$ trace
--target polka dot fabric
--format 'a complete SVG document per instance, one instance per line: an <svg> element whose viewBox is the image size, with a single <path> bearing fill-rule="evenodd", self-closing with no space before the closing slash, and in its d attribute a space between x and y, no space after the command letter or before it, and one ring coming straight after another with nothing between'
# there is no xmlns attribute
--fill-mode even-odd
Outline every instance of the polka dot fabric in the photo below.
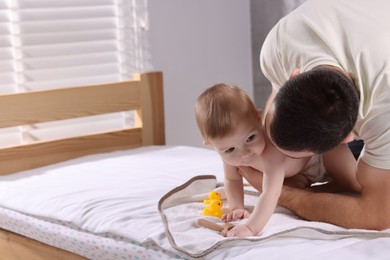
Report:
<svg viewBox="0 0 390 260"><path fill-rule="evenodd" d="M145 259L184 259L180 256L162 249L152 241L145 243L139 243L126 238L109 234L101 234L97 235L82 230L67 223L60 221L56 222L39 219L7 209L0 208L0 228L11 231L42 242L46 244L60 248L83 256L89 259L110 260L120 260L134 259L138 260Z"/></svg>

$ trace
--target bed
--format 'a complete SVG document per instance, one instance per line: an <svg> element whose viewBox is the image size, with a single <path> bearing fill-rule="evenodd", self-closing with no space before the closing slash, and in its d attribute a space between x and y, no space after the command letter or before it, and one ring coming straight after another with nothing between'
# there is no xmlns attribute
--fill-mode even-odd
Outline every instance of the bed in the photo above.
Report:
<svg viewBox="0 0 390 260"><path fill-rule="evenodd" d="M164 123L163 90L162 86L163 82L161 71L133 75L133 80L109 84L76 87L5 95L0 96L0 106L2 110L7 112L0 115L0 128L35 124L45 122L124 111L135 111L134 122L134 127L92 134L42 142L33 142L26 144L2 148L0 152L0 172L2 176L37 168L84 156L89 154L104 153L117 150L121 150L150 145L161 145L165 144ZM0 249L2 256L8 259L84 259L80 256L48 245L3 229L0 232Z"/></svg>
<svg viewBox="0 0 390 260"><path fill-rule="evenodd" d="M0 97L0 109L8 113L0 113L0 127L15 126L116 112L134 110L134 126L80 136L72 136L55 140L38 141L0 149L0 245L1 259L260 259L343 259L350 257L357 259L387 259L390 252L390 231L348 230L324 223L315 223L302 220L279 206L262 236L245 239L230 239L222 237L216 232L197 225L197 220L204 218L217 223L219 219L201 216L203 202L209 191L217 189L223 194L223 174L222 165L216 153L209 149L197 147L165 145L164 130L163 80L161 71L135 75L133 80L116 83L4 95ZM246 193L249 208L253 206L257 193L248 186Z"/></svg>

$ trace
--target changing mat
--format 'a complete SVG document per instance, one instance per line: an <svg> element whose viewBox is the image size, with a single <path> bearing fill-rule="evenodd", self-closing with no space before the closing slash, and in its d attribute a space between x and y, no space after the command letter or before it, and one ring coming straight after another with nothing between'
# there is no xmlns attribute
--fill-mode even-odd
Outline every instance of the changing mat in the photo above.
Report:
<svg viewBox="0 0 390 260"><path fill-rule="evenodd" d="M390 237L390 229L384 231L380 231L356 229L347 229L331 224L320 222L306 221L299 218L290 211L280 206L277 207L273 215L261 233L257 236L245 238L229 238L221 236L218 231L214 231L200 226L197 220L204 219L223 225L219 218L215 217L202 216L202 210L205 206L203 200L208 199L208 195L210 191L216 190L221 193L221 198L225 208L229 207L228 206L225 199L223 185L218 183L216 177L212 175L200 175L192 178L182 185L177 187L170 191L160 199L158 206L159 212L165 227L165 232L171 245L179 252L184 254L193 258L198 258L203 257L223 247L242 246L255 243L262 243L263 241L282 236L293 236L302 238L321 239L331 240L354 236L371 238L380 237ZM245 206L249 211L253 210L257 198L259 194L249 187L245 191ZM240 223L240 221L233 223L236 224Z"/></svg>

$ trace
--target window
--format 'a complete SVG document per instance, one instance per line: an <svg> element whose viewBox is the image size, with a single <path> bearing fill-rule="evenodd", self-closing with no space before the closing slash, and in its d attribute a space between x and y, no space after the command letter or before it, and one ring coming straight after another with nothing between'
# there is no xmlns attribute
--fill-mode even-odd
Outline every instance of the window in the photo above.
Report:
<svg viewBox="0 0 390 260"><path fill-rule="evenodd" d="M147 15L147 0L1 0L0 5L0 94L38 90L52 88L66 87L125 80L131 78L132 73L146 71L151 69L149 50L147 39L148 22ZM118 113L108 115L72 120L65 120L59 123L47 123L31 126L17 127L0 130L0 146L8 145L65 136L75 132L79 133L97 129L102 130L116 128L130 123L128 113Z"/></svg>

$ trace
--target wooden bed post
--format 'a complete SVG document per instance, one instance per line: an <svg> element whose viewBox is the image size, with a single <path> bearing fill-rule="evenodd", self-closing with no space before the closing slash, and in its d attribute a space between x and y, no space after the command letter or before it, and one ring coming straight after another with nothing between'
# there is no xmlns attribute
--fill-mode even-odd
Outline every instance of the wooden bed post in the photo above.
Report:
<svg viewBox="0 0 390 260"><path fill-rule="evenodd" d="M133 75L135 80L140 80L141 86L141 102L142 106L140 110L136 110L135 117L135 127L142 127L143 135L142 133L143 145L164 145L165 143L164 109L163 90L163 77L162 72L148 72L150 73L137 74Z"/></svg>
<svg viewBox="0 0 390 260"><path fill-rule="evenodd" d="M85 155L126 149L148 145L165 145L164 119L163 76L161 72L151 72L149 73L135 75L134 80L94 85L36 91L23 93L0 95L0 110L8 112L0 114L0 128L41 123L46 122L125 111L135 110L135 127L120 129L46 140L39 140L29 143L0 148L0 175L31 169L79 157Z"/></svg>

